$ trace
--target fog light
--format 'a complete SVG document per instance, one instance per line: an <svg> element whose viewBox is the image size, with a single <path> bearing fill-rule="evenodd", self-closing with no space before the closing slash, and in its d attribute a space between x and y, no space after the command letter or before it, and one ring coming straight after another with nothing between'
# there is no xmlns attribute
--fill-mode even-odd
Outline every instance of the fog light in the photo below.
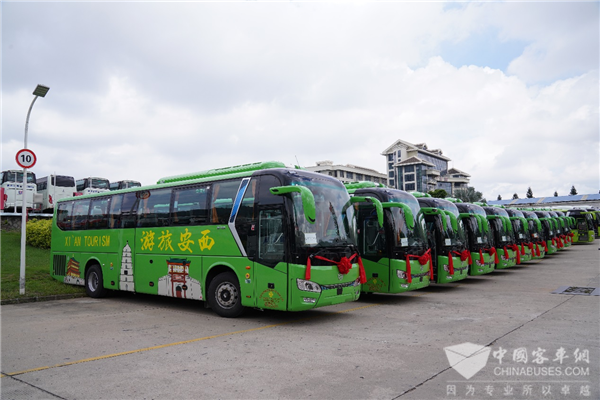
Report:
<svg viewBox="0 0 600 400"><path fill-rule="evenodd" d="M316 299L314 298L303 298L303 301L306 303L316 303Z"/></svg>

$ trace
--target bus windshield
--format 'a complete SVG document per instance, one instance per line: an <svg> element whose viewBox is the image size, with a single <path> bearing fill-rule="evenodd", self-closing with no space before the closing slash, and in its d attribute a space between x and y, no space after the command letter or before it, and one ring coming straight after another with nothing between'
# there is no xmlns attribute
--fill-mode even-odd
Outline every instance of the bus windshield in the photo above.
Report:
<svg viewBox="0 0 600 400"><path fill-rule="evenodd" d="M11 182L22 183L23 181L23 172L21 171L12 170L10 171L4 171L2 179L2 183ZM28 172L27 175L27 183L36 183L36 177L34 173L32 172Z"/></svg>
<svg viewBox="0 0 600 400"><path fill-rule="evenodd" d="M62 176L58 175L56 176L52 176L52 185L60 187L75 187L75 181L73 177L69 176Z"/></svg>
<svg viewBox="0 0 600 400"><path fill-rule="evenodd" d="M354 234L355 230L354 223L354 207L346 207L351 199L341 181L339 186L333 184L333 182L310 177L298 177L298 179L293 178L291 184L308 187L313 194L315 200L316 216L316 221L313 225L307 221L303 209L300 193L292 193L294 215L297 232L297 244L301 247L311 247L320 246L325 247L354 245L356 242Z"/></svg>
<svg viewBox="0 0 600 400"><path fill-rule="evenodd" d="M417 200L414 196L397 191L393 191L389 196L389 202L402 203L408 205L411 209L414 221L414 229L409 229L405 219L407 217L402 213L400 208L391 208L391 215L393 224L394 240L394 247L409 247L408 251L413 251L410 247L426 247L426 242L425 223L424 219L420 213L420 206Z"/></svg>
<svg viewBox="0 0 600 400"><path fill-rule="evenodd" d="M90 178L91 182L91 186L92 188L103 189L110 189L110 185L108 180L107 179L97 178Z"/></svg>

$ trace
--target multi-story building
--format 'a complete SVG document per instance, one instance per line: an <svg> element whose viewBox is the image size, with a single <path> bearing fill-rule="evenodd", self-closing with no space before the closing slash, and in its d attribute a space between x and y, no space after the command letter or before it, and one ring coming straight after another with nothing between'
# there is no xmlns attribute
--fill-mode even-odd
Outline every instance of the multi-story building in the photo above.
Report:
<svg viewBox="0 0 600 400"><path fill-rule="evenodd" d="M306 167L307 170L316 172L335 177L343 182L370 181L377 183L381 183L385 185L387 182L387 175L368 168L366 168L354 165L334 165L332 161L327 160L325 161L318 161L316 166Z"/></svg>
<svg viewBox="0 0 600 400"><path fill-rule="evenodd" d="M398 140L381 153L386 157L387 165L387 184L391 187L407 191L427 192L437 189L444 189L450 196L458 189L465 189L468 185L470 175L455 168L448 168L448 163L451 159L443 155L440 149L429 150L425 143L415 145L402 140Z"/></svg>

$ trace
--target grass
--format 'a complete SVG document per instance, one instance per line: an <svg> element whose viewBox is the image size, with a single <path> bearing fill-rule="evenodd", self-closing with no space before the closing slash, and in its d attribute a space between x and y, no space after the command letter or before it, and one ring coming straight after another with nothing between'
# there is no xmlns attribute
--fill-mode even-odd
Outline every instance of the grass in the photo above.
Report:
<svg viewBox="0 0 600 400"><path fill-rule="evenodd" d="M21 296L19 283L20 275L20 253L21 247L20 240L20 232L2 230L0 234L0 284L0 299L3 303L9 301L26 301L32 298L39 300L44 298L65 295L85 295L84 287L64 284L50 277L50 250L26 246L25 294Z"/></svg>

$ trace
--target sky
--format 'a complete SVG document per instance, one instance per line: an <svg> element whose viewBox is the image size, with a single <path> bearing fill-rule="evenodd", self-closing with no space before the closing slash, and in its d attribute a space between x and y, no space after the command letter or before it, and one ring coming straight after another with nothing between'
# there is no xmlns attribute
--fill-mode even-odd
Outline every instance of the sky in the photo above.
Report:
<svg viewBox="0 0 600 400"><path fill-rule="evenodd" d="M37 98L29 119L28 146L38 157L32 170L39 178L54 173L76 177L101 176L113 181L129 179L152 185L161 177L274 159L290 165L313 166L319 161L357 165L386 173L387 161L381 153L398 139L442 150L452 166L471 175L470 185L490 200L511 198L515 192L522 199L530 187L535 197L567 195L573 185L579 194L598 193L600 188L599 135L599 2L576 2L304 2L300 1L178 2L1 2L1 85L2 170L18 168L14 156L23 147L26 117L37 83L51 87L45 98Z"/></svg>

